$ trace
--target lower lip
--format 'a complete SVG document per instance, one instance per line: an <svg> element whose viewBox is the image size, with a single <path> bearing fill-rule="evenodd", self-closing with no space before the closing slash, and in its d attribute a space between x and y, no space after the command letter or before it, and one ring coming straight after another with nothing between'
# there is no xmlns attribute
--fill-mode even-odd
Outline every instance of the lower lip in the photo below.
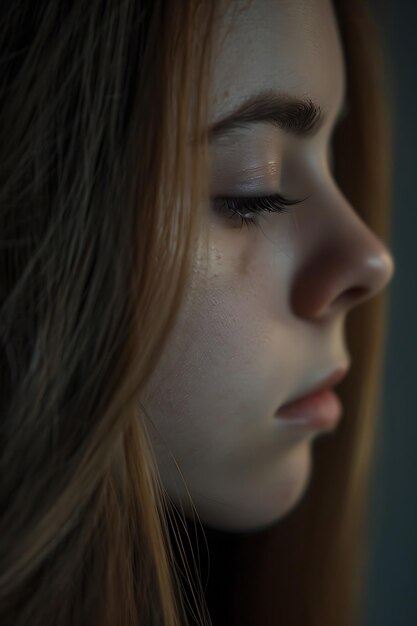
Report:
<svg viewBox="0 0 417 626"><path fill-rule="evenodd" d="M293 428L316 431L332 429L337 425L341 417L343 411L343 407L337 395L330 389L326 389L287 405L281 409L275 414L279 422Z"/></svg>

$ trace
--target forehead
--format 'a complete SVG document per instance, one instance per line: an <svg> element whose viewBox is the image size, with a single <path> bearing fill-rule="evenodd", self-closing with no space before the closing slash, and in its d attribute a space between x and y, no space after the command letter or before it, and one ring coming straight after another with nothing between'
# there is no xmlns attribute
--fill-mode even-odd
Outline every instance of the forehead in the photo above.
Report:
<svg viewBox="0 0 417 626"><path fill-rule="evenodd" d="M234 108L249 95L265 89L274 89L296 95L307 95L319 104L331 116L335 116L342 104L345 93L345 71L343 53L335 13L331 0L233 0L225 15L221 18L215 44L215 59L211 107L211 119L217 119Z"/></svg>

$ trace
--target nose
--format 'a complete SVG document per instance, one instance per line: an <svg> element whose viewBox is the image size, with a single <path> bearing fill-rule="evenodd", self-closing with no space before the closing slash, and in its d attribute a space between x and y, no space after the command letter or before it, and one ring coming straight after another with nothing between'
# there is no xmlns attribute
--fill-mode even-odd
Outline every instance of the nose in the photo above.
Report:
<svg viewBox="0 0 417 626"><path fill-rule="evenodd" d="M393 256L385 244L365 223L349 204L345 209L333 213L334 217L328 221L302 261L294 281L291 299L294 312L299 316L315 320L326 318L341 312L346 312L375 296L387 287L395 274L395 264Z"/></svg>

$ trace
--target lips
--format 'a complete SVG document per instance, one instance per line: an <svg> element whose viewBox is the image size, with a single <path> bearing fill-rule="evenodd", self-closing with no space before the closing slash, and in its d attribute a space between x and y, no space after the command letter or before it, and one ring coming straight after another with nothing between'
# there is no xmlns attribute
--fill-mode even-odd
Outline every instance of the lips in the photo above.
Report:
<svg viewBox="0 0 417 626"><path fill-rule="evenodd" d="M297 403L303 400L306 400L312 396L316 395L318 392L330 389L340 383L346 376L350 368L350 365L345 365L334 370L329 376L324 379L322 379L319 383L308 389L304 393L293 398L285 404L280 407L280 411L285 409L295 403Z"/></svg>

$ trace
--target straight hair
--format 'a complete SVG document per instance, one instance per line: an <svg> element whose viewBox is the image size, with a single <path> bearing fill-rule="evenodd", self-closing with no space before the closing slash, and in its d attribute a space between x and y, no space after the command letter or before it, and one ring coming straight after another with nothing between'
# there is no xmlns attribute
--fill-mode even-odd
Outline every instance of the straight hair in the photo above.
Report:
<svg viewBox="0 0 417 626"><path fill-rule="evenodd" d="M213 71L212 45L218 16L233 3L225 0L97 0L65 2L17 0L0 8L0 380L0 478L0 622L6 626L116 626L182 626L193 623L207 626L211 621L200 578L187 561L172 505L162 485L148 431L152 425L139 399L166 345L186 290L200 235L207 233L208 139L198 144L188 141L208 126L208 104ZM346 410L343 422L335 436L315 443L314 473L307 495L291 514L267 531L239 537L227 604L235 626L281 623L293 626L352 626L358 617L367 559L369 486L372 474L386 323L386 297L384 293L349 314L346 334L354 368L339 389ZM384 79L384 59L375 24L367 7L358 0L334 2L345 52L350 113L334 135L335 178L360 217L388 244L391 160L389 90Z"/></svg>

